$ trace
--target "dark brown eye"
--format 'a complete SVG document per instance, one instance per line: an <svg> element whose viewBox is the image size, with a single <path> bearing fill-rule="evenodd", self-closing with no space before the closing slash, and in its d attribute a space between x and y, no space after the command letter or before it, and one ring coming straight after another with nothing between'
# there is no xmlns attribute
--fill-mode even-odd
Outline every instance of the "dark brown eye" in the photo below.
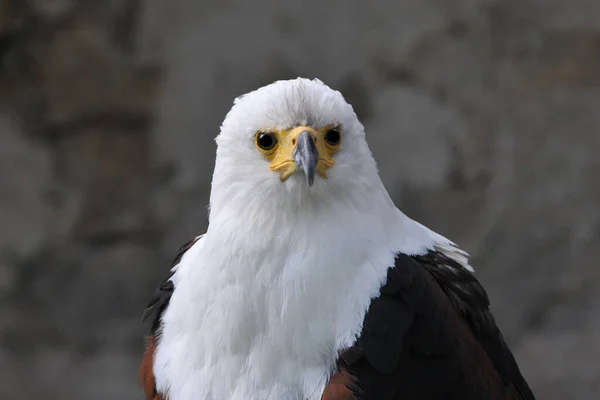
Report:
<svg viewBox="0 0 600 400"><path fill-rule="evenodd" d="M267 151L273 149L277 143L277 139L273 133L265 132L261 132L257 134L256 142L259 148Z"/></svg>
<svg viewBox="0 0 600 400"><path fill-rule="evenodd" d="M325 137L326 142L330 145L335 146L339 144L341 139L341 137L339 127L335 127L335 128L330 129L326 132Z"/></svg>

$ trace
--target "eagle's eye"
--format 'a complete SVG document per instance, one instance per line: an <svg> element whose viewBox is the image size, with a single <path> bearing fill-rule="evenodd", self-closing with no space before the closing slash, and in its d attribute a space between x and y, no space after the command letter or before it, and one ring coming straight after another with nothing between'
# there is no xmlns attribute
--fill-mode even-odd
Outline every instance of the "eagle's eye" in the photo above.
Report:
<svg viewBox="0 0 600 400"><path fill-rule="evenodd" d="M265 151L268 151L273 149L277 143L277 139L275 135L273 133L267 132L259 132L256 136L256 140L257 146L261 149Z"/></svg>
<svg viewBox="0 0 600 400"><path fill-rule="evenodd" d="M340 143L341 139L340 130L339 125L328 130L325 134L325 140L328 144L332 146L336 146Z"/></svg>

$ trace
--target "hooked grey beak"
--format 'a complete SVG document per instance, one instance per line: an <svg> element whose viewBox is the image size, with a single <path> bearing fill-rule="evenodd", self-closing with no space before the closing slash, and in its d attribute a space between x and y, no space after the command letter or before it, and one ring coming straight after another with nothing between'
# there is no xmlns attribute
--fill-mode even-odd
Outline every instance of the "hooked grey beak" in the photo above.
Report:
<svg viewBox="0 0 600 400"><path fill-rule="evenodd" d="M312 136L308 131L302 131L298 136L296 146L292 155L296 167L304 172L309 186L313 186L315 171L319 158L316 145Z"/></svg>

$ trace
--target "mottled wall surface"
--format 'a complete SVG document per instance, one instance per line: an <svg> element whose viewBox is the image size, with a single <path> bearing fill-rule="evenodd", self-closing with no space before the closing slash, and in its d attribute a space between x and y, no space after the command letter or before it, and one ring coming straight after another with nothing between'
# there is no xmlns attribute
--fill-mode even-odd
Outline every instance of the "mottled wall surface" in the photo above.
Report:
<svg viewBox="0 0 600 400"><path fill-rule="evenodd" d="M317 77L343 92L362 119L385 182L396 202L408 214L457 242L472 254L477 273L489 292L498 322L539 399L592 399L600 395L600 113L600 1L594 0L449 0L311 1L307 2L195 0L0 0L0 399L141 399L136 377L145 329L139 322L144 305L180 243L203 231L215 150L214 137L235 96L274 80L300 76Z"/></svg>

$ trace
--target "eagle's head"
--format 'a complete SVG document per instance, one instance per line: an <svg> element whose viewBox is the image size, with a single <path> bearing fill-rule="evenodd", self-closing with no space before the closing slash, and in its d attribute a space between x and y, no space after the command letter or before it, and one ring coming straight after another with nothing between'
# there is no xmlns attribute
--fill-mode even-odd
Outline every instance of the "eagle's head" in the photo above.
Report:
<svg viewBox="0 0 600 400"><path fill-rule="evenodd" d="M381 184L375 163L365 139L364 129L353 110L340 93L328 87L320 81L299 78L294 80L278 81L237 98L222 125L220 134L216 139L218 147L211 196L211 212L232 205L252 209L256 207L275 209L287 208L296 209L330 207L341 202L358 201L371 195L374 188L378 189Z"/></svg>

